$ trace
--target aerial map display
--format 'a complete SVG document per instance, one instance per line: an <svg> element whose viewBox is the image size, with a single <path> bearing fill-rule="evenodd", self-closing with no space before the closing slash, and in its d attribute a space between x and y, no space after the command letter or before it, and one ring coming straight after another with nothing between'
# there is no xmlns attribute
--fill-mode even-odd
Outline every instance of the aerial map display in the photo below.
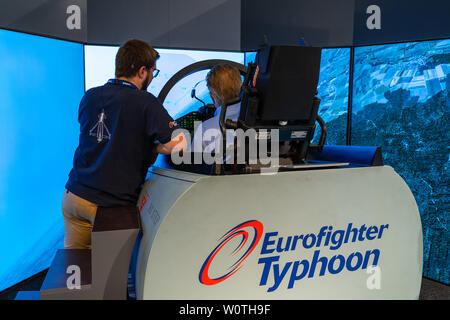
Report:
<svg viewBox="0 0 450 320"><path fill-rule="evenodd" d="M404 179L411 189L417 202L422 220L424 243L424 276L449 284L449 250L450 206L449 173L450 155L449 150L450 134L450 39L442 40L361 47L355 48L355 64L352 117L352 145L381 145L385 164L393 167Z"/></svg>
<svg viewBox="0 0 450 320"><path fill-rule="evenodd" d="M338 48L336 49L323 49L322 52L319 81L317 90L318 92L318 97L321 101L319 109L319 116L321 116L327 127L327 134L326 145L346 145L348 106L349 84L350 56L350 48ZM321 132L319 124L317 126L315 136L312 142L317 144Z"/></svg>

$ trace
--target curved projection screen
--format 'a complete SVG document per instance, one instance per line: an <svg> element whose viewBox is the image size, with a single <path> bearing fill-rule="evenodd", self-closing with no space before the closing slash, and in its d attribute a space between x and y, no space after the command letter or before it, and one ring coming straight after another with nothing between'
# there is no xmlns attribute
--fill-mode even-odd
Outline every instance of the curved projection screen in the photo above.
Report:
<svg viewBox="0 0 450 320"><path fill-rule="evenodd" d="M355 64L352 118L352 145L381 145L385 164L392 166L405 180L413 192L421 213L424 241L424 276L449 284L449 231L450 225L449 205L450 123L450 39L444 40L361 47L355 49Z"/></svg>
<svg viewBox="0 0 450 320"><path fill-rule="evenodd" d="M64 227L61 209L61 201L68 174L72 166L72 157L78 141L78 105L84 92L83 77L83 45L8 31L0 30L0 201L0 291L17 283L49 267L56 250L63 247Z"/></svg>
<svg viewBox="0 0 450 320"><path fill-rule="evenodd" d="M244 53L232 52L205 51L189 50L163 49L155 49L159 52L160 56L156 63L156 67L160 70L160 74L153 80L148 88L149 92L157 96L167 81L177 72L183 68L193 63L204 60L215 59L224 59L244 64ZM169 93L164 102L164 106L168 111L171 116L175 119L191 111L196 110L201 106L201 103L191 97L191 92L194 86L198 83L196 90L196 96L206 103L212 103L204 80L208 71L206 70L189 75L177 83ZM85 77L86 90L106 83L108 79L114 78L115 68L115 57L119 47L107 46L95 46L87 45L85 48Z"/></svg>
<svg viewBox="0 0 450 320"><path fill-rule="evenodd" d="M61 208L61 200L68 174L72 166L73 154L78 143L78 106L85 89L101 85L114 76L114 61L118 47L88 46L64 41L0 30L0 199L0 292L48 267L57 249L63 246L64 229ZM431 41L356 48L352 119L352 145L382 145L385 163L394 167L409 185L418 203L424 229L424 276L449 284L449 214L448 166L449 162L450 40ZM328 144L345 144L348 95L349 49L323 49L318 92L322 100L320 113L328 125ZM161 74L150 84L149 91L157 96L162 87L173 74L189 64L206 59L223 59L244 63L254 59L254 53L214 52L158 49L161 56L156 65ZM164 104L174 118L196 109L202 104L191 98L191 89L197 85L197 97L211 104L204 80L207 70L186 77L171 91Z"/></svg>

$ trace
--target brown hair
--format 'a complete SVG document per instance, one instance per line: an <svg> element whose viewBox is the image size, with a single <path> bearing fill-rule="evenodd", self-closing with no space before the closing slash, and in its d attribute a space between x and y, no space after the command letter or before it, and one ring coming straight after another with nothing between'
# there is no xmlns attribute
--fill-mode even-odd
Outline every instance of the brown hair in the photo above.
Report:
<svg viewBox="0 0 450 320"><path fill-rule="evenodd" d="M224 64L215 66L211 69L206 78L208 88L212 93L216 99L218 104L222 105L226 102L239 97L242 82L239 70L235 67L228 64Z"/></svg>
<svg viewBox="0 0 450 320"><path fill-rule="evenodd" d="M130 40L123 44L120 48L117 53L115 63L115 72L116 78L123 77L129 78L134 76L142 66L149 68L153 67L156 61L159 57L159 53L148 44L146 42L138 40Z"/></svg>

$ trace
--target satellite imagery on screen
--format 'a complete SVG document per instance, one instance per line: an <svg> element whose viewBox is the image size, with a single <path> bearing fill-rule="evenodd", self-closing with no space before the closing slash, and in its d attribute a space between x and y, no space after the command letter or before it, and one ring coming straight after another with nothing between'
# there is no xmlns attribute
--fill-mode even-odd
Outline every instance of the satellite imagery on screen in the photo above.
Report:
<svg viewBox="0 0 450 320"><path fill-rule="evenodd" d="M450 226L450 202L449 177L450 151L449 147L450 115L450 39L442 40L359 47L355 49L355 63L352 123L352 145L374 145L382 147L384 163L393 167L401 175L413 192L421 214L424 242L424 276L449 284L449 275L448 271L450 247L448 233Z"/></svg>
<svg viewBox="0 0 450 320"><path fill-rule="evenodd" d="M349 81L350 59L350 48L338 48L336 49L323 49L322 54L319 81L317 90L318 96L321 100L319 110L319 114L323 119L327 127L327 134L326 145L346 145L346 140L348 105ZM317 125L316 129L315 136L312 142L317 143L321 133L320 126Z"/></svg>

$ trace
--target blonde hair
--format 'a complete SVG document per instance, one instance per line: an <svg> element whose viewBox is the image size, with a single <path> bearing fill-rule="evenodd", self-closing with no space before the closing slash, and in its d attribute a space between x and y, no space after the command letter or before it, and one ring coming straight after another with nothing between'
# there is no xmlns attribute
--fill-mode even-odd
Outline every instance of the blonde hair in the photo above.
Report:
<svg viewBox="0 0 450 320"><path fill-rule="evenodd" d="M221 107L224 103L239 97L240 91L242 84L241 76L239 70L235 67L228 64L223 64L215 66L211 69L206 78L208 88L211 92L217 101L216 101Z"/></svg>

